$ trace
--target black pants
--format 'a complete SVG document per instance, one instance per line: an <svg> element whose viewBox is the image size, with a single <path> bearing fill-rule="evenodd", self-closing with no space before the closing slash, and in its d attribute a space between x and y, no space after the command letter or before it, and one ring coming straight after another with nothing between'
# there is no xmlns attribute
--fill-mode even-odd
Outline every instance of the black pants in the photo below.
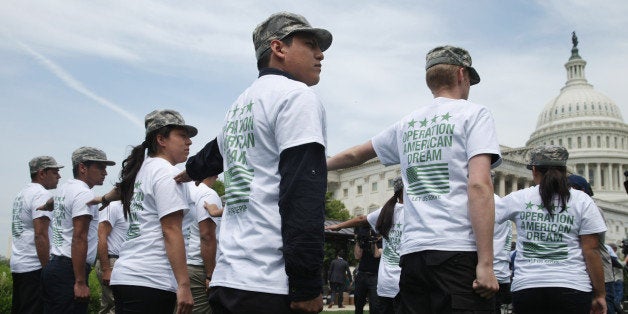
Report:
<svg viewBox="0 0 628 314"><path fill-rule="evenodd" d="M74 298L74 289L75 279L72 261L69 257L52 255L50 260L46 266L42 271L42 296L44 303L44 313L87 313L89 303L86 301L76 301ZM85 264L86 277L87 279L92 266Z"/></svg>
<svg viewBox="0 0 628 314"><path fill-rule="evenodd" d="M282 295L242 290L224 287L211 287L209 295L209 301L213 314L245 314L249 313L264 314L286 314L291 313L289 299L287 295Z"/></svg>
<svg viewBox="0 0 628 314"><path fill-rule="evenodd" d="M592 292L585 292L572 289L557 287L550 287L548 288L537 288L525 289L513 292L513 303L514 311L518 314L586 314L590 313L591 305L593 296Z"/></svg>
<svg viewBox="0 0 628 314"><path fill-rule="evenodd" d="M330 282L331 288L331 303L329 304L336 303L340 308L343 304L343 294L345 285L344 283Z"/></svg>
<svg viewBox="0 0 628 314"><path fill-rule="evenodd" d="M495 296L496 313L500 313L502 304L508 304L512 303L512 292L510 291L511 285L510 283L502 283L500 284L499 285L499 290L497 294Z"/></svg>
<svg viewBox="0 0 628 314"><path fill-rule="evenodd" d="M396 298L399 308L397 312L401 314L412 313L436 313L440 314L457 313L494 313L495 304L494 298L485 299L475 292L472 287L476 272L477 252L424 251L423 251L404 255L400 259L401 272L400 279L400 291Z"/></svg>
<svg viewBox="0 0 628 314"><path fill-rule="evenodd" d="M366 299L368 295L369 302L369 313L374 314L379 314L379 298L377 294L377 274L365 272L358 271L355 280L355 289L354 293L355 309L355 314L362 314L364 305L366 304Z"/></svg>
<svg viewBox="0 0 628 314"><path fill-rule="evenodd" d="M379 301L380 313L383 314L392 314L396 313L397 309L396 302L395 304L394 298L384 297L379 296Z"/></svg>
<svg viewBox="0 0 628 314"><path fill-rule="evenodd" d="M140 286L118 285L111 285L114 296L115 310L116 314L129 313L154 313L173 314L176 303L176 293L170 291Z"/></svg>
<svg viewBox="0 0 628 314"><path fill-rule="evenodd" d="M14 314L21 313L42 313L43 309L43 303L41 295L41 276L42 270L40 269L34 271L22 273L12 273L13 286L12 307L10 312Z"/></svg>

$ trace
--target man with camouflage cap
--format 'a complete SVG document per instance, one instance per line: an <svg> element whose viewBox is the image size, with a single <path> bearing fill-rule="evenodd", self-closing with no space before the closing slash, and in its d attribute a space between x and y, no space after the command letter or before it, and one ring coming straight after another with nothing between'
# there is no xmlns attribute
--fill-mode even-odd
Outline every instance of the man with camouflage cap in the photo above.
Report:
<svg viewBox="0 0 628 314"><path fill-rule="evenodd" d="M384 165L401 164L403 181L406 188L405 216L400 253L401 278L398 299L401 313L433 312L440 313L461 310L493 310L493 296L499 287L493 271L493 234L494 212L493 187L490 176L490 169L500 164L501 158L492 115L486 107L468 101L470 86L480 82L480 77L472 65L471 57L465 49L451 46L441 46L433 49L426 55L426 82L434 97L432 102L419 108L365 143L346 150L329 159L327 163L330 171L360 164L377 156Z"/></svg>
<svg viewBox="0 0 628 314"><path fill-rule="evenodd" d="M323 53L331 45L332 36L329 31L312 27L304 17L293 13L281 12L272 15L256 27L253 33L253 42L260 76L233 104L227 113L222 132L199 153L188 160L185 172L176 178L181 181L191 178L197 181L225 170L226 207L223 216L219 246L221 254L211 281L210 303L215 313L288 313L293 310L309 313L322 311L322 273L324 229L324 207L327 175L325 162L326 128L325 110L318 96L310 87L319 83ZM259 265L264 265L264 271L259 271Z"/></svg>
<svg viewBox="0 0 628 314"><path fill-rule="evenodd" d="M29 163L31 182L18 193L13 203L12 234L12 253L10 261L10 266L13 282L12 313L38 313L43 311L43 304L41 296L41 269L49 262L49 244L48 229L50 221L51 212L36 210L50 200L51 194L48 190L55 189L60 178L59 171L63 166L58 164L52 156L40 156L32 159Z"/></svg>
<svg viewBox="0 0 628 314"><path fill-rule="evenodd" d="M115 162L108 160L105 153L99 149L91 147L82 147L72 152L73 178L69 180L57 190L54 196L54 206L52 222L52 234L51 259L42 272L44 311L52 313L68 312L79 313L86 313L90 294L87 282L87 278L96 257L97 243L98 206L86 204L94 198L91 188L96 185L102 185L107 172L105 166L113 166Z"/></svg>

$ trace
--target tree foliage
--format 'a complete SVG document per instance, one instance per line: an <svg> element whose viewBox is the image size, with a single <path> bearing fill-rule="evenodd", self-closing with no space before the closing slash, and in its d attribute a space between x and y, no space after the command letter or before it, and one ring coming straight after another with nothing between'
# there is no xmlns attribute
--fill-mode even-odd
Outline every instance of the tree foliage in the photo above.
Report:
<svg viewBox="0 0 628 314"><path fill-rule="evenodd" d="M219 180L216 180L214 184L210 187L220 196L223 196L225 193L225 187L223 182Z"/></svg>
<svg viewBox="0 0 628 314"><path fill-rule="evenodd" d="M351 216L349 212L341 201L332 198L332 193L327 191L325 198L325 217L329 219L344 221L349 219Z"/></svg>

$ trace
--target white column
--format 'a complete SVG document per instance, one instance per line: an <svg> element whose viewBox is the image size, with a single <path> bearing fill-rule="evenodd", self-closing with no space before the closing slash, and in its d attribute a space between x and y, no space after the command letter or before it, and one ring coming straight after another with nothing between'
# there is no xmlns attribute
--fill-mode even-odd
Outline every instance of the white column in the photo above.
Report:
<svg viewBox="0 0 628 314"><path fill-rule="evenodd" d="M505 196L505 178L504 173L499 173L499 186L498 195L501 197Z"/></svg>
<svg viewBox="0 0 628 314"><path fill-rule="evenodd" d="M584 163L584 173L583 177L585 177L590 183L591 179L589 176L589 168L588 163Z"/></svg>
<svg viewBox="0 0 628 314"><path fill-rule="evenodd" d="M608 191L609 190L614 190L614 188L612 184L612 174L611 167L612 169L612 164L608 163L610 164L607 164L607 167L606 171L607 177L605 181L606 184L605 185Z"/></svg>
<svg viewBox="0 0 628 314"><path fill-rule="evenodd" d="M526 188L530 187L530 183L529 180L526 179L524 182L524 188Z"/></svg>
<svg viewBox="0 0 628 314"><path fill-rule="evenodd" d="M600 163L596 163L595 166L595 189L599 191L600 189L601 191L601 165Z"/></svg>
<svg viewBox="0 0 628 314"><path fill-rule="evenodd" d="M511 192L513 192L518 190L518 184L517 186L518 178L516 176L512 176L511 187Z"/></svg>

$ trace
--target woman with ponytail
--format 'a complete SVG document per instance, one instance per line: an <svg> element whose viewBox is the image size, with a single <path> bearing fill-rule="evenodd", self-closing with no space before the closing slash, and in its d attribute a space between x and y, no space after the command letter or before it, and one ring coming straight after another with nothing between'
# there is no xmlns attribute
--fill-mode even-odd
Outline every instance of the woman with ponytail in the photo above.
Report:
<svg viewBox="0 0 628 314"><path fill-rule="evenodd" d="M603 271L598 246L599 233L606 231L605 223L594 202L586 193L569 188L566 165L568 153L564 147L549 145L535 148L530 153L530 162L527 168L531 171L536 186L514 192L500 199L496 204L496 223L512 220L517 228L515 267L512 285L514 310L517 314L536 313L566 313L573 314L606 313L605 291Z"/></svg>
<svg viewBox="0 0 628 314"><path fill-rule="evenodd" d="M191 143L190 138L197 134L197 129L186 124L178 112L171 110L155 110L145 117L146 136L143 143L133 148L130 154L123 162L119 182L114 190L104 195L102 200L104 204L112 200L104 197L118 198L122 200L124 215L130 225L111 276L110 284L114 293L116 313L173 313L176 304L178 313L190 313L193 304L186 264L186 255L182 229L183 216L189 211L189 199L188 190L185 185L177 184L173 179L180 171L175 165L186 161Z"/></svg>
<svg viewBox="0 0 628 314"><path fill-rule="evenodd" d="M379 299L380 312L384 314L391 314L396 312L393 300L399 291L399 279L401 271L399 264L399 248L401 235L403 227L403 184L401 176L393 179L394 194L385 204L382 208L369 214L366 216L362 215L336 225L332 225L325 228L327 230L332 230L337 231L344 228L364 226L369 226L380 234L384 239L382 247L383 251L382 253L378 271L377 292Z"/></svg>

